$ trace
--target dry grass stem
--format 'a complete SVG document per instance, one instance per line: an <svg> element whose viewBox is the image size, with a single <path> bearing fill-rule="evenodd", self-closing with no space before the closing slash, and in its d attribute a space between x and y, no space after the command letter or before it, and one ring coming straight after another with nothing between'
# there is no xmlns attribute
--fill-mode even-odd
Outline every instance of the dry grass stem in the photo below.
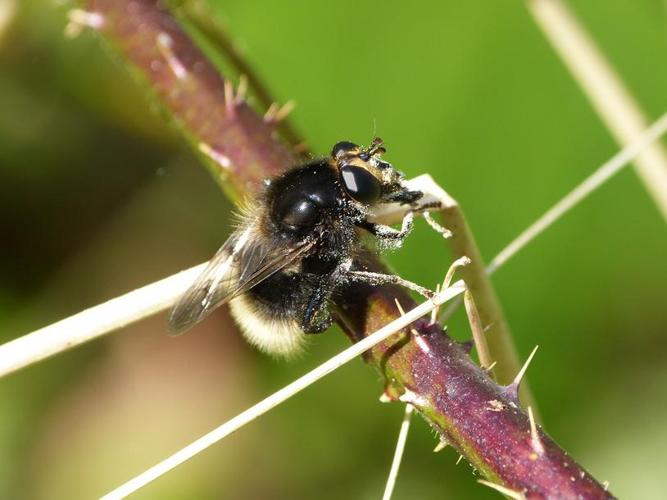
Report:
<svg viewBox="0 0 667 500"><path fill-rule="evenodd" d="M392 496L406 444L408 434L412 415L414 408L411 404L406 404L405 411L400 429L389 475L386 484L383 496L383 500L390 500Z"/></svg>
<svg viewBox="0 0 667 500"><path fill-rule="evenodd" d="M472 295L467 289L464 293L464 303L473 338L481 366L488 372L491 377L495 380L495 375L493 371L494 362L492 359L491 354L486 341L486 337L484 329Z"/></svg>
<svg viewBox="0 0 667 500"><path fill-rule="evenodd" d="M201 264L98 305L16 339L0 346L0 377L4 376L32 364L118 329L169 308L201 272L205 264Z"/></svg>
<svg viewBox="0 0 667 500"><path fill-rule="evenodd" d="M0 42L2 42L4 36L11 24L14 18L16 13L16 9L17 5L15 0L4 0L0 2Z"/></svg>
<svg viewBox="0 0 667 500"><path fill-rule="evenodd" d="M505 247L500 253L493 258L487 267L487 273L491 275L541 233L618 172L667 131L667 111L655 122L629 145L625 147L565 196Z"/></svg>
<svg viewBox="0 0 667 500"><path fill-rule="evenodd" d="M582 89L605 124L620 145L627 145L636 140L646 128L648 122L637 104L618 76L588 34L562 0L528 0L527 5L529 10ZM667 153L661 144L655 143L646 146L635 160L636 170L646 189L651 195L663 216L667 221Z"/></svg>

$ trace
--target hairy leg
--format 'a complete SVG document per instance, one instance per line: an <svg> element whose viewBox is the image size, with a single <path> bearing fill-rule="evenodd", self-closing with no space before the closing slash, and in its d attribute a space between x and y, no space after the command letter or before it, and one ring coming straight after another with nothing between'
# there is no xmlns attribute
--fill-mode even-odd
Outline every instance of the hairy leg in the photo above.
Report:
<svg viewBox="0 0 667 500"><path fill-rule="evenodd" d="M412 282L404 279L396 275L386 274L364 271L343 270L341 276L345 279L352 281L356 281L374 285L391 284L395 284L406 288L412 290L429 299L434 296L434 292L426 288Z"/></svg>
<svg viewBox="0 0 667 500"><path fill-rule="evenodd" d="M321 280L310 297L301 321L301 329L307 334L313 334L322 333L330 327L333 321L328 309L326 302L330 294L330 279L328 277Z"/></svg>
<svg viewBox="0 0 667 500"><path fill-rule="evenodd" d="M435 201L419 205L415 205L408 209L403 218L400 230L387 225L371 222L365 219L357 225L374 235L380 242L386 246L398 246L409 233L414 225L414 213L423 213L426 220L433 228L445 237L449 237L450 233L433 220L428 211L430 209L439 209L441 206L441 202Z"/></svg>
<svg viewBox="0 0 667 500"><path fill-rule="evenodd" d="M379 242L387 246L398 246L409 233L413 227L414 219L414 211L408 211L405 215L402 221L401 229L399 230L387 225L371 222L365 220L358 224L361 228L366 230L378 239Z"/></svg>

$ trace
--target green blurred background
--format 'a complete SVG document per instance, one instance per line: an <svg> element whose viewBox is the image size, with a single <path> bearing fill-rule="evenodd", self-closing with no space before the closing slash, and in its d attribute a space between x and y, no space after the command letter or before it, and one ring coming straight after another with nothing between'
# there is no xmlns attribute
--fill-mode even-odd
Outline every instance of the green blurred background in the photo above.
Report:
<svg viewBox="0 0 667 500"><path fill-rule="evenodd" d="M326 2L211 0L213 8L281 102L293 97L299 105L291 118L316 151L324 154L337 139L366 143L375 132L388 143L387 159L411 176L429 171L462 204L486 260L618 149L520 2L377 2L351 1ZM210 257L228 233L230 205L172 128L166 125L120 64L87 32L74 41L62 37L67 6L42 0L0 0L0 338L3 342ZM600 480L610 480L612 492L627 498L667 498L667 302L666 225L630 168L613 179L498 272L493 278L523 359L537 343L541 346L528 374L548 432ZM0 499L77 499L98 497L347 346L347 340L337 331L315 338L304 357L289 363L268 359L245 344L223 309L190 334L176 339L165 336L165 316L156 317L0 380ZM377 402L383 386L374 371L357 360L139 493L136 498L379 499L383 490L403 408ZM572 5L652 120L667 109L667 7L663 0L592 0ZM395 499L494 498L498 495L477 484L469 466L451 449L433 455L436 439L423 421L415 419L395 494ZM432 287L449 265L443 244L422 222L402 250L387 257L403 276ZM459 314L449 326L459 340L471 337L465 321Z"/></svg>

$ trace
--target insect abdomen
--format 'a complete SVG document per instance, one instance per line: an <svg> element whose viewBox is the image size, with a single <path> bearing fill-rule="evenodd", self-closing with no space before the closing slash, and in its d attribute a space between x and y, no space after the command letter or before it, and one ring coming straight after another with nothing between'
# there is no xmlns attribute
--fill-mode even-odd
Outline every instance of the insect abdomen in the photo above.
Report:
<svg viewBox="0 0 667 500"><path fill-rule="evenodd" d="M307 337L300 327L300 319L302 312L302 305L308 295L309 291L297 274L290 274L282 272L277 272L245 293L233 299L230 303L230 310L247 340L263 352L282 357L292 357L301 351L305 343Z"/></svg>

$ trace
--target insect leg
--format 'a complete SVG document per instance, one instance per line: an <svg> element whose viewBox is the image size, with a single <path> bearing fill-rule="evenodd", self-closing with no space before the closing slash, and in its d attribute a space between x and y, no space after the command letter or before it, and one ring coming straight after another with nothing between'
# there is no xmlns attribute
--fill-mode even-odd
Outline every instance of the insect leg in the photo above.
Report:
<svg viewBox="0 0 667 500"><path fill-rule="evenodd" d="M429 226L444 238L447 239L452 236L452 232L437 222L432 216L430 211L432 209L440 212L443 208L443 203L440 201L431 201L412 207L410 210L415 213L420 213Z"/></svg>
<svg viewBox="0 0 667 500"><path fill-rule="evenodd" d="M395 246L401 242L409 233L413 226L415 213L422 213L425 219L431 227L446 238L450 237L450 232L439 224L430 216L429 209L441 210L442 204L438 201L431 201L420 205L415 204L404 213L402 221L402 226L400 230L395 229L390 226L366 220L359 222L358 226L368 231L385 244L389 246Z"/></svg>
<svg viewBox="0 0 667 500"><path fill-rule="evenodd" d="M429 299L435 295L433 291L412 282L404 279L396 275L386 274L364 271L342 270L342 277L352 281L357 281L373 285L391 284L395 284L406 288L412 290Z"/></svg>
<svg viewBox="0 0 667 500"><path fill-rule="evenodd" d="M399 244L408 235L412 228L414 221L414 212L410 209L403 217L401 229L399 230L386 225L368 221L366 220L361 221L358 225L372 234L385 244Z"/></svg>
<svg viewBox="0 0 667 500"><path fill-rule="evenodd" d="M311 334L321 333L328 329L332 324L333 320L327 308L326 301L330 293L329 276L319 281L309 299L302 318L300 326L304 333Z"/></svg>
<svg viewBox="0 0 667 500"><path fill-rule="evenodd" d="M409 203L402 202L402 205L390 204L374 207L372 214L373 218L381 218L384 222L400 220L405 217L406 212L420 213L432 228L446 239L452 236L450 231L435 221L431 215L430 211L448 211L458 206L457 202L447 193L427 174L405 182L406 192L419 192L423 196Z"/></svg>
<svg viewBox="0 0 667 500"><path fill-rule="evenodd" d="M427 209L421 213L423 217L432 229L439 233L443 238L447 239L452 236L452 232L434 220L429 211Z"/></svg>
<svg viewBox="0 0 667 500"><path fill-rule="evenodd" d="M407 189L403 189L393 194L388 196L386 199L387 202L393 203L408 204L413 205L419 199L423 196L422 192L417 190L413 191Z"/></svg>

